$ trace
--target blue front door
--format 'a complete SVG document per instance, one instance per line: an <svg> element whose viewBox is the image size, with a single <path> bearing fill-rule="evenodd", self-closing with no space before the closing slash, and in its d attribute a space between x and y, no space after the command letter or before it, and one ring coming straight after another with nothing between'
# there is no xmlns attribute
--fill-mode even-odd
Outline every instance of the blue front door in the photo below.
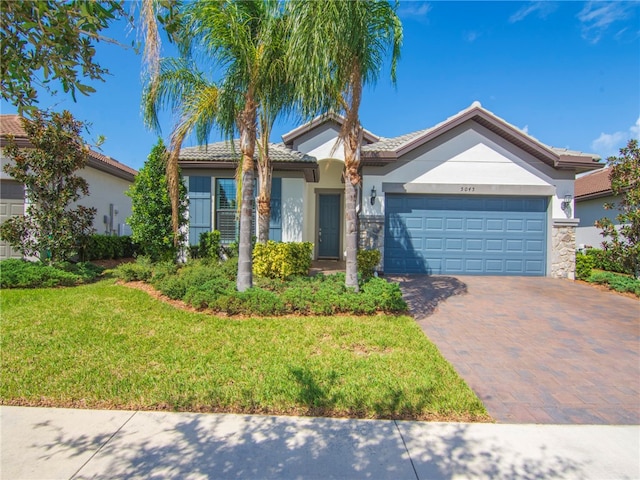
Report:
<svg viewBox="0 0 640 480"><path fill-rule="evenodd" d="M340 203L340 194L319 194L319 215L317 240L318 244L318 256L321 258L339 258L340 242L340 220L341 216Z"/></svg>

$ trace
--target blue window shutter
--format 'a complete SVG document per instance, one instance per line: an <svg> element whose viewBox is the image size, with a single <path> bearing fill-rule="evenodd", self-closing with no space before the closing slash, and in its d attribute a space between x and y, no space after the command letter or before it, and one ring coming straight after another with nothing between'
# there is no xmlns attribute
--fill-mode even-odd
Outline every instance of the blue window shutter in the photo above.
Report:
<svg viewBox="0 0 640 480"><path fill-rule="evenodd" d="M199 244L200 234L211 231L211 177L207 176L189 176L189 245L195 245Z"/></svg>
<svg viewBox="0 0 640 480"><path fill-rule="evenodd" d="M282 190L282 178L272 178L271 202L270 205L271 209L269 231L269 240L282 241L282 223L281 212Z"/></svg>

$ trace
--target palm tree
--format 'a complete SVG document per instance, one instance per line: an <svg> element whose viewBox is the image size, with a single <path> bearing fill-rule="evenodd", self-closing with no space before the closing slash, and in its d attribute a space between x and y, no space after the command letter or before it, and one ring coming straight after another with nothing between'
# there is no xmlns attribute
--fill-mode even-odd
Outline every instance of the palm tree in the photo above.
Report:
<svg viewBox="0 0 640 480"><path fill-rule="evenodd" d="M143 103L147 122L157 125L157 110L168 106L178 110L179 120L172 133L172 150L168 170L177 170L177 158L182 142L187 135L195 131L200 143L205 141L215 124L230 141L238 131L240 136L241 170L238 181L241 185L242 198L240 212L240 228L237 287L240 292L252 287L252 274L251 227L255 152L257 131L257 117L260 99L269 99L276 77L269 67L274 59L274 48L281 48L275 40L273 22L280 16L281 10L276 0L233 1L219 0L214 1L186 3L180 15L184 26L178 43L183 55L181 59L161 62L157 82L151 81L146 88ZM188 59L193 51L220 76L217 82L208 81Z"/></svg>
<svg viewBox="0 0 640 480"><path fill-rule="evenodd" d="M258 151L257 164L259 192L257 200L258 222L258 241L264 243L268 242L271 207L271 192L273 167L269 152L269 140L273 125L280 114L289 114L294 104L294 96L293 83L288 81L286 65L286 15L279 15L268 25L272 48L269 52L270 56L263 63L265 69L264 73L270 88L264 88L260 93L258 115L258 134L257 143Z"/></svg>
<svg viewBox="0 0 640 480"><path fill-rule="evenodd" d="M360 183L360 150L363 131L358 118L363 86L376 81L383 65L384 58L391 51L391 80L395 82L396 67L402 41L402 25L396 13L397 3L394 7L387 0L327 0L320 2L313 0L297 0L288 3L288 11L290 18L288 53L291 78L294 78L303 113L310 117L322 111L334 110L344 112L345 119L339 137L344 147L345 167L346 271L346 285L358 290L357 267L357 187Z"/></svg>

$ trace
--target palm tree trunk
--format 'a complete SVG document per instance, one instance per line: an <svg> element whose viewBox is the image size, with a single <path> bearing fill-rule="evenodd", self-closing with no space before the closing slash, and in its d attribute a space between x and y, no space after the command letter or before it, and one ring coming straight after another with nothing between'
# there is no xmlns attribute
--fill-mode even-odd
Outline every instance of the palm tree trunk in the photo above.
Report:
<svg viewBox="0 0 640 480"><path fill-rule="evenodd" d="M360 173L361 147L363 132L358 116L362 90L362 82L359 65L355 64L352 69L348 95L342 99L345 106L345 121L343 127L343 131L345 159L345 226L346 254L346 274L345 285L359 291L357 271L358 232L357 217L357 192L356 187L361 181Z"/></svg>
<svg viewBox="0 0 640 480"><path fill-rule="evenodd" d="M266 244L269 239L270 221L270 216L271 210L270 206L271 200L271 180L265 180L265 177L271 177L271 172L267 173L262 173L259 180L260 188L260 192L258 198L258 242Z"/></svg>
<svg viewBox="0 0 640 480"><path fill-rule="evenodd" d="M252 206L254 194L254 156L256 137L256 105L251 96L247 94L246 106L239 117L240 135L240 147L242 155L242 200L240 214L240 230L238 264L237 281L237 291L242 292L252 287L252 233L251 229L252 217Z"/></svg>
<svg viewBox="0 0 640 480"><path fill-rule="evenodd" d="M260 154L258 164L258 177L259 184L258 207L258 242L266 244L269 239L270 217L271 207L270 209L271 198L272 176L273 167L269 157L268 144L268 138L263 135L259 140L260 146Z"/></svg>
<svg viewBox="0 0 640 480"><path fill-rule="evenodd" d="M359 172L360 162L360 148L362 133L362 128L357 121L349 131L345 143L345 207L346 247L346 273L345 286L354 288L356 292L359 290L357 271L358 230L357 219L357 191L356 187L361 181Z"/></svg>
<svg viewBox="0 0 640 480"><path fill-rule="evenodd" d="M187 132L179 127L174 133L171 140L171 150L168 154L166 168L167 182L172 211L171 221L172 221L173 241L174 247L179 248L180 232L180 197L180 189L179 185L180 181L179 168L178 162L181 147Z"/></svg>

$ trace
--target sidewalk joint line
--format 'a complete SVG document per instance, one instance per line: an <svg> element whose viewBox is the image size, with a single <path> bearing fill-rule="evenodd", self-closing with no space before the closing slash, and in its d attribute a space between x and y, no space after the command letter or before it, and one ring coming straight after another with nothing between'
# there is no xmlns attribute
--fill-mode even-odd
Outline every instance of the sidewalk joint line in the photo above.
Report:
<svg viewBox="0 0 640 480"><path fill-rule="evenodd" d="M89 462L91 462L96 455L101 452L104 447L121 431L138 412L139 411L134 411L132 415L107 439L90 457L84 464L80 466L76 472L71 476L69 480L73 480Z"/></svg>
<svg viewBox="0 0 640 480"><path fill-rule="evenodd" d="M402 441L406 452L408 456L416 478L416 480L420 480L416 469L410 453L404 438L398 424L396 420L393 420L394 423Z"/></svg>

